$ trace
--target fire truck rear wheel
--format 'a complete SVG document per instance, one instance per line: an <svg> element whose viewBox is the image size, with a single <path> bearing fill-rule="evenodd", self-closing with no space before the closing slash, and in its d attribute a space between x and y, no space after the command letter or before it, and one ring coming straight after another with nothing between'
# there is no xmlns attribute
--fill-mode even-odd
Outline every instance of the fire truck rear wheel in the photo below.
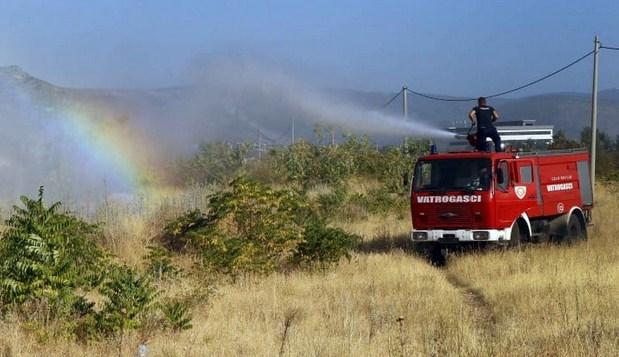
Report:
<svg viewBox="0 0 619 357"><path fill-rule="evenodd" d="M586 240L586 233L585 228L582 223L580 219L576 214L572 214L569 219L567 227L567 234L565 238L565 242L569 244L575 243L580 240Z"/></svg>

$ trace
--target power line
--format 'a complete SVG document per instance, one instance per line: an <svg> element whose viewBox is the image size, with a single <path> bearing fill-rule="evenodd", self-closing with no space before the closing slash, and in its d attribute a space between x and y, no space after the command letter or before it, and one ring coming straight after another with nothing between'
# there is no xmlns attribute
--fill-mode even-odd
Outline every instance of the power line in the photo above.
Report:
<svg viewBox="0 0 619 357"><path fill-rule="evenodd" d="M407 91L418 96L433 100L443 101L448 102L460 102L476 100L476 98L445 98L437 97L430 95L422 93L409 89L407 89Z"/></svg>
<svg viewBox="0 0 619 357"><path fill-rule="evenodd" d="M511 93L525 88L533 85L551 77L567 69L583 60L591 55L596 51L592 50L579 58L555 71L538 79L518 87L513 89L498 93L491 95L485 97L489 98L496 97Z"/></svg>
<svg viewBox="0 0 619 357"><path fill-rule="evenodd" d="M619 51L619 47L604 46L600 46L601 49L607 49L612 50Z"/></svg>
<svg viewBox="0 0 619 357"><path fill-rule="evenodd" d="M380 108L383 109L390 105L392 102L402 94L403 90L401 90L395 95Z"/></svg>
<svg viewBox="0 0 619 357"><path fill-rule="evenodd" d="M544 76L515 88L492 94L484 96L487 98L492 98L501 96L521 90L528 87L536 84L556 75L561 72L567 69L580 62L591 55L596 51L593 50L580 57L566 65ZM410 89L406 89L411 93L428 99L449 102L458 102L473 101L478 98L443 98L421 93ZM615 49L619 50L619 48L608 48L611 49Z"/></svg>

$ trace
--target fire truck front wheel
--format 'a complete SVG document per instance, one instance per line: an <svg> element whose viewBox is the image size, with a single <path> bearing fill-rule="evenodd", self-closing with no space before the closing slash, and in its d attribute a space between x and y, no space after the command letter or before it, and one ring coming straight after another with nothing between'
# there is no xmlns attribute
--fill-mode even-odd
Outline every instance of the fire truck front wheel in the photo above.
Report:
<svg viewBox="0 0 619 357"><path fill-rule="evenodd" d="M511 232L509 244L510 247L519 247L523 244L524 244L527 239L526 231L521 228L520 226L520 222L516 221L513 225Z"/></svg>

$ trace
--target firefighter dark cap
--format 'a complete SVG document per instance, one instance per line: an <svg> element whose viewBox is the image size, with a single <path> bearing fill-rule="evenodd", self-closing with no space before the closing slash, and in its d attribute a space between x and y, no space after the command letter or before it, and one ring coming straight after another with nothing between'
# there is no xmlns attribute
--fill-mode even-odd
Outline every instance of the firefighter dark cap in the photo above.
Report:
<svg viewBox="0 0 619 357"><path fill-rule="evenodd" d="M484 105L486 102L486 98L484 97L479 97L478 99L478 103L481 104L483 103Z"/></svg>

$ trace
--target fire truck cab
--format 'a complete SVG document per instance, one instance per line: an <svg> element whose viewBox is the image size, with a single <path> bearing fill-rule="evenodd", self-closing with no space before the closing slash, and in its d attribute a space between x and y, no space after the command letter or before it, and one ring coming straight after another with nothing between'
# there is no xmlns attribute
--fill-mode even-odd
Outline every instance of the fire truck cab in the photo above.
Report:
<svg viewBox="0 0 619 357"><path fill-rule="evenodd" d="M413 227L411 238L416 243L436 246L492 242L501 244L518 245L524 242L533 242L549 240L566 241L587 239L587 226L591 221L591 212L593 205L592 187L589 172L589 155L585 150L570 151L521 152L467 152L430 154L420 158L416 164L411 188L411 212Z"/></svg>

